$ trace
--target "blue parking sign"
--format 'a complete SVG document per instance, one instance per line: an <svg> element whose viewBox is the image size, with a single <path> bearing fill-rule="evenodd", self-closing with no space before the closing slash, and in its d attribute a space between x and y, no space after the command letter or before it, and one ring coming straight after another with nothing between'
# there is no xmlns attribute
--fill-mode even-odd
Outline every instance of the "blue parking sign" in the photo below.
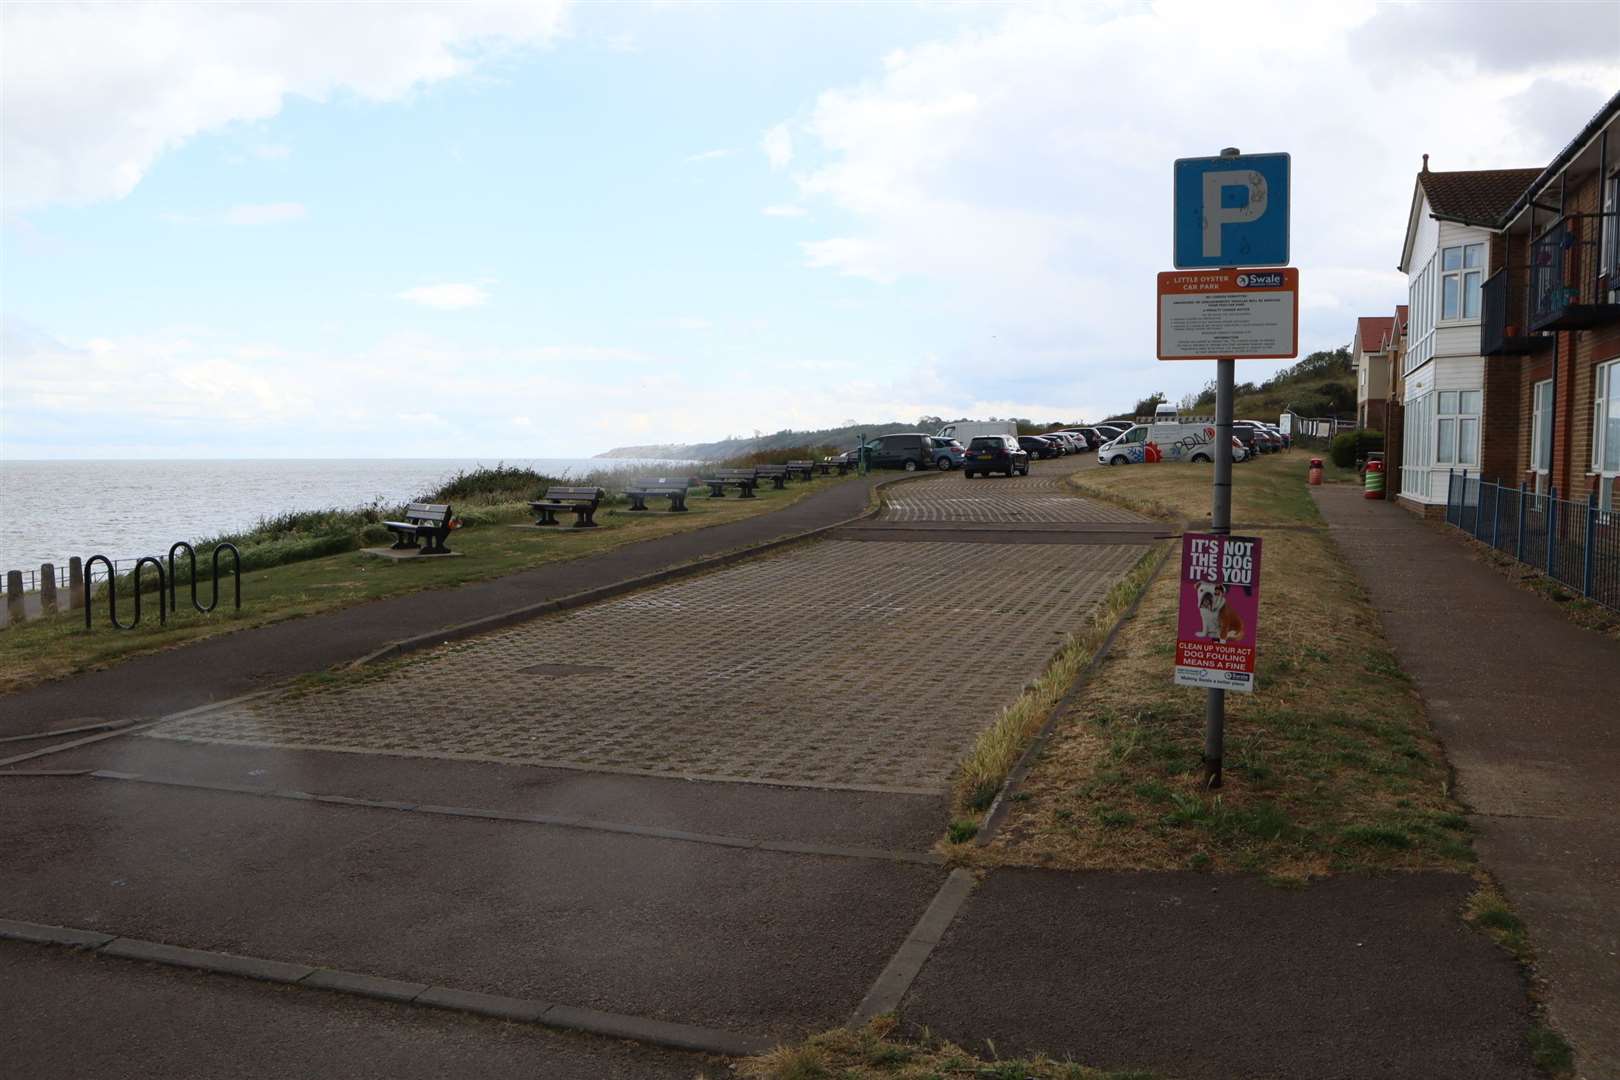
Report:
<svg viewBox="0 0 1620 1080"><path fill-rule="evenodd" d="M1174 163L1174 266L1179 269L1266 266L1286 266L1289 260L1290 204L1290 154L1267 154L1177 159Z"/></svg>

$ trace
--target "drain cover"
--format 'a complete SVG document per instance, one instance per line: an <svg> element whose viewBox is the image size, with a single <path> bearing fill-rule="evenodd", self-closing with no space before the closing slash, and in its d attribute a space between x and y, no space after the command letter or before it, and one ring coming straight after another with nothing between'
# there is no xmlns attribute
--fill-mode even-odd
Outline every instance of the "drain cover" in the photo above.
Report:
<svg viewBox="0 0 1620 1080"><path fill-rule="evenodd" d="M519 670L523 674L550 677L560 677L574 675L607 673L613 671L612 667L604 665L540 663Z"/></svg>

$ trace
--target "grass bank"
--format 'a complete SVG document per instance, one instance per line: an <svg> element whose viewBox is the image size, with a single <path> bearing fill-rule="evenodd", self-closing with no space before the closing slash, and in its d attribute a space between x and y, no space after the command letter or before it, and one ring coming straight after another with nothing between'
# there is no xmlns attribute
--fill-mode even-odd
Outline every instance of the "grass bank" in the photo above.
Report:
<svg viewBox="0 0 1620 1080"><path fill-rule="evenodd" d="M1295 880L1338 871L1401 868L1466 869L1473 861L1468 822L1448 791L1448 769L1416 695L1397 663L1364 593L1328 538L1305 485L1306 456L1276 455L1237 467L1233 497L1235 530L1258 532L1264 539L1262 598L1256 693L1228 695L1225 784L1218 792L1204 789L1201 773L1204 694L1171 685L1178 597L1176 574L1165 573L1146 591L1135 619L1085 689L1059 719L1044 752L1017 794L1002 832L970 857L988 863L1076 868L1249 870ZM1077 491L1184 522L1207 520L1209 467L1164 466L1090 470L1069 481Z"/></svg>
<svg viewBox="0 0 1620 1080"><path fill-rule="evenodd" d="M341 543L338 553L278 562L271 559L257 566L248 558L242 578L243 610L230 611L228 579L221 608L206 616L190 609L185 587L167 625L158 625L156 591L144 595L142 624L122 632L108 626L104 601L95 603L91 632L76 613L0 630L0 694L214 635L320 613L404 593L490 579L556 561L579 558L629 543L730 522L781 508L841 480L818 477L810 483L793 483L783 491L761 490L756 498L711 500L695 492L684 515L657 509L636 513L612 502L597 513L598 529L525 530L507 527L531 520L522 501L505 501L508 490L497 487L457 497L456 512L466 526L453 532L449 544L462 557L394 562L365 555L355 549L374 540L368 523L358 532L279 532L266 528L267 544ZM120 619L132 617L128 592L119 597ZM392 538L384 529L376 544L387 544ZM210 589L203 583L199 592L205 603ZM519 490L525 499L535 497L526 486ZM200 575L207 579L206 559Z"/></svg>
<svg viewBox="0 0 1620 1080"><path fill-rule="evenodd" d="M894 1025L892 1018L881 1018L859 1030L837 1029L812 1037L804 1042L743 1061L736 1066L736 1074L749 1080L1159 1080L1159 1074L1145 1071L1100 1069L1045 1058L981 1058L947 1042L927 1038L919 1042L899 1042L888 1037Z"/></svg>

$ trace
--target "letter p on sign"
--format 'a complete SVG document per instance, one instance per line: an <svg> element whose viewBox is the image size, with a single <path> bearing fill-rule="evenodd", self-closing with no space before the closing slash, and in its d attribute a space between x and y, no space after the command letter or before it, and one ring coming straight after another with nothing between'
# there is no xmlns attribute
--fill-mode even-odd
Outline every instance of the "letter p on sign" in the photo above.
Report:
<svg viewBox="0 0 1620 1080"><path fill-rule="evenodd" d="M1174 266L1178 269L1209 269L1288 266L1291 209L1290 158L1286 152L1218 157L1176 159L1174 166Z"/></svg>
<svg viewBox="0 0 1620 1080"><path fill-rule="evenodd" d="M1202 232L1202 253L1207 258L1221 259L1222 255L1222 226L1226 224L1242 224L1256 221L1266 212L1268 197L1267 181L1259 172L1247 170L1233 171L1211 171L1203 174L1204 225Z"/></svg>

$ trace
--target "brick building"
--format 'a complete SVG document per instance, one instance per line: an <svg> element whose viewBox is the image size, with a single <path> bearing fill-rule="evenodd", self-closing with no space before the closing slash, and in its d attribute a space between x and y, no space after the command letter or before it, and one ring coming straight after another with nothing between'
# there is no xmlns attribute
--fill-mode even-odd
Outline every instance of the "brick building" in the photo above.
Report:
<svg viewBox="0 0 1620 1080"><path fill-rule="evenodd" d="M1366 316L1358 318L1351 349L1357 378L1357 428L1385 432L1390 380L1390 357L1388 352L1392 320L1391 316Z"/></svg>
<svg viewBox="0 0 1620 1080"><path fill-rule="evenodd" d="M1485 479L1527 484L1536 491L1556 490L1560 496L1581 499L1594 492L1605 511L1620 508L1620 278L1620 94L1616 94L1501 215L1491 253L1492 275L1484 284L1479 352L1487 359L1486 395L1514 405L1486 417L1485 448L1479 470Z"/></svg>

